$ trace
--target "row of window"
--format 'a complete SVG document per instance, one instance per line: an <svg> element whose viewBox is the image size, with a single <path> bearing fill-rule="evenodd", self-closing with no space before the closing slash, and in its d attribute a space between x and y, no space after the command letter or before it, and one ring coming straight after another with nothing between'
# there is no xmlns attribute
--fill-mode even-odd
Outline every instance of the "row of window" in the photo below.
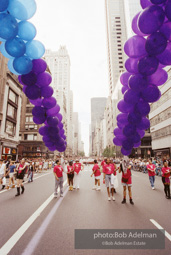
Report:
<svg viewBox="0 0 171 255"><path fill-rule="evenodd" d="M167 137L165 136L171 135L171 125L166 127L156 131L152 133L152 139L158 139L162 137Z"/></svg>
<svg viewBox="0 0 171 255"><path fill-rule="evenodd" d="M150 120L151 126L151 127L158 124L158 123L162 123L161 122L168 119L169 118L171 118L171 107L170 107L164 111L160 113L156 116Z"/></svg>

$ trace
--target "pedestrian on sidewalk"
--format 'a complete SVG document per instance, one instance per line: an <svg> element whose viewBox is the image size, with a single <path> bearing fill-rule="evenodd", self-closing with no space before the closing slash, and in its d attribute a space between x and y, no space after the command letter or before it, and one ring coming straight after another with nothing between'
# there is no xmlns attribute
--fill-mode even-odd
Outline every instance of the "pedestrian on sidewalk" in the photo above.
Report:
<svg viewBox="0 0 171 255"><path fill-rule="evenodd" d="M80 161L77 159L74 164L74 174L75 172L74 177L74 187L72 188L80 190L79 189L80 187L79 186L80 182L81 172L84 168L84 165L78 162Z"/></svg>
<svg viewBox="0 0 171 255"><path fill-rule="evenodd" d="M129 197L130 201L131 204L134 205L134 203L132 199L132 193L131 189L132 185L131 168L132 166L130 165L127 167L126 172L124 172L122 164L120 164L119 173L122 172L122 177L121 181L123 188L123 201L120 203L125 204L126 202L126 189L128 188Z"/></svg>
<svg viewBox="0 0 171 255"><path fill-rule="evenodd" d="M69 191L73 191L73 185L74 171L73 162L71 161L70 161L68 166L67 164L67 174L69 187Z"/></svg>
<svg viewBox="0 0 171 255"><path fill-rule="evenodd" d="M6 179L6 167L5 160L4 162L1 158L0 160L0 184L2 184L2 191L5 187Z"/></svg>
<svg viewBox="0 0 171 255"><path fill-rule="evenodd" d="M20 186L21 188L21 194L23 194L25 189L23 183L24 176L26 171L25 168L26 170L27 165L24 158L23 158L20 163L18 167L18 169L16 169L17 173L17 178L16 176L17 180L17 194L14 196L19 196L20 194Z"/></svg>
<svg viewBox="0 0 171 255"><path fill-rule="evenodd" d="M28 167L28 183L33 182L33 178L34 168L34 162L32 161L30 161L30 163Z"/></svg>
<svg viewBox="0 0 171 255"><path fill-rule="evenodd" d="M55 186L54 197L57 198L58 192L58 185L60 188L60 196L63 197L63 171L64 171L60 163L60 160L57 160L56 162L56 166L55 166L53 171L55 176Z"/></svg>
<svg viewBox="0 0 171 255"><path fill-rule="evenodd" d="M162 180L164 187L164 191L167 199L171 199L170 188L170 178L169 178L171 174L171 168L169 167L168 166L167 160L166 162L165 160L164 165L162 169Z"/></svg>
<svg viewBox="0 0 171 255"><path fill-rule="evenodd" d="M105 182L107 189L108 197L108 201L111 201L109 187L110 185L111 189L112 197L113 201L115 201L114 192L114 187L112 183L111 182L111 176L114 172L114 166L110 163L110 159L107 159L107 161L103 168L103 172L104 174L103 179Z"/></svg>
<svg viewBox="0 0 171 255"><path fill-rule="evenodd" d="M10 188L15 188L14 178L14 174L16 171L16 166L14 161L11 161L9 165L9 170L7 174L9 175L9 183L6 188L6 189L10 189L9 188L12 182L12 187Z"/></svg>
<svg viewBox="0 0 171 255"><path fill-rule="evenodd" d="M97 160L94 160L94 165L92 169L93 173L91 174L91 178L94 174L95 180L95 186L91 189L95 190L100 191L100 179L101 175L100 168L98 164Z"/></svg>
<svg viewBox="0 0 171 255"><path fill-rule="evenodd" d="M156 173L155 174L156 167L152 162L151 158L149 161L149 164L147 166L148 173L151 186L153 190L155 189L154 185L155 181L155 177Z"/></svg>

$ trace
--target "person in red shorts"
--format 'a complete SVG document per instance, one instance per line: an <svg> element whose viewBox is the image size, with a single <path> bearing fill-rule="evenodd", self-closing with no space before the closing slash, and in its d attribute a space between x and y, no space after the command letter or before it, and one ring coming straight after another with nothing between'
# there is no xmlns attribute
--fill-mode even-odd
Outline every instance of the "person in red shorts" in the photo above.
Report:
<svg viewBox="0 0 171 255"><path fill-rule="evenodd" d="M95 180L95 186L92 188L95 190L100 191L100 179L101 175L100 168L98 164L97 160L94 160L94 165L92 169L93 173L92 172L91 178L94 174Z"/></svg>
<svg viewBox="0 0 171 255"><path fill-rule="evenodd" d="M108 196L108 201L111 201L109 187L110 185L111 189L112 197L113 201L115 201L114 192L114 188L112 184L111 183L111 176L114 172L114 167L111 163L110 165L110 159L107 159L107 164L104 166L103 171L104 175L103 179L104 179L106 184Z"/></svg>
<svg viewBox="0 0 171 255"><path fill-rule="evenodd" d="M58 160L57 159L56 164L53 171L54 172L55 180L55 186L54 197L57 198L58 192L58 185L60 188L60 196L63 197L63 171L64 171L61 165L60 166L60 161Z"/></svg>
<svg viewBox="0 0 171 255"><path fill-rule="evenodd" d="M125 173L123 170L122 164L120 164L119 173L122 172L122 177L121 181L123 188L123 201L120 203L125 204L126 202L126 187L128 187L128 189L130 201L131 204L134 205L134 203L132 199L132 193L131 188L132 184L131 169L131 165L129 165Z"/></svg>
<svg viewBox="0 0 171 255"><path fill-rule="evenodd" d="M167 161L164 161L164 165L162 169L162 180L164 187L164 191L167 199L171 199L170 190L170 178L169 178L171 174L171 170L170 166L169 168L168 165Z"/></svg>
<svg viewBox="0 0 171 255"><path fill-rule="evenodd" d="M156 167L153 163L152 165L152 161L150 158L149 163L148 165L147 163L146 169L147 167L150 183L153 190L155 189L154 185L155 181L155 176L156 172L155 174Z"/></svg>

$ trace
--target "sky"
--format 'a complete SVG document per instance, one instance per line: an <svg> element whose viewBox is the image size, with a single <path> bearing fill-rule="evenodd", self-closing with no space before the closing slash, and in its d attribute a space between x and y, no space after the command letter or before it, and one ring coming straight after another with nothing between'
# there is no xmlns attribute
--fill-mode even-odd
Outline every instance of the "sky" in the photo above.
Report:
<svg viewBox="0 0 171 255"><path fill-rule="evenodd" d="M88 154L89 150L89 127L91 116L90 110L91 106L90 101L91 97L103 97L108 95L108 84L107 61L106 33L105 22L105 1L103 0L36 0L37 6L37 10L34 16L30 21L37 27L37 34L35 39L40 40L44 45L46 49L50 49L54 51L57 51L61 45L66 45L70 57L71 65L71 90L73 90L74 100L74 111L79 113L79 120L81 123L81 136L84 143L85 154Z"/></svg>

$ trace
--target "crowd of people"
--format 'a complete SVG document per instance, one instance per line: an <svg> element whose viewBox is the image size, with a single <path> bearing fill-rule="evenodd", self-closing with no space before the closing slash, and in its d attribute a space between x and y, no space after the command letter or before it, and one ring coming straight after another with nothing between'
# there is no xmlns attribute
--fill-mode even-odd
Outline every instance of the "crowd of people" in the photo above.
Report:
<svg viewBox="0 0 171 255"><path fill-rule="evenodd" d="M132 185L132 170L138 171L142 171L144 173L148 173L150 184L153 191L155 188L155 176L158 175L162 177L161 179L164 187L164 192L167 199L171 199L170 189L171 161L165 159L161 160L153 159L144 160L140 159L130 159L128 157L121 159L111 159L107 158L99 160L97 162L96 158L92 167L92 172L91 177L95 176L94 177L94 185L92 189L99 191L101 190L101 176L103 176L103 182L106 186L107 189L108 201L115 200L114 194L118 185L117 171L122 174L121 181L123 188L123 199L121 203L124 204L126 203L126 190L128 189L129 198L130 204L134 204L132 197L132 193L131 189ZM5 160L0 159L0 184L2 184L2 189L17 188L17 192L15 196L19 196L19 195L24 193L25 190L24 185L24 178L26 175L28 179L28 183L33 182L34 172L40 173L44 170L52 169L55 177L55 184L54 197L56 198L58 195L58 189L59 187L61 197L63 196L63 192L64 178L63 174L66 173L67 175L67 182L69 187L69 191L78 190L80 189L80 179L81 173L84 169L84 164L78 159L74 160L64 160L63 156L55 161L51 160L39 159L24 159L15 162L11 160L3 161ZM8 185L6 183L7 176L9 178ZM160 164L160 170L158 169Z"/></svg>

